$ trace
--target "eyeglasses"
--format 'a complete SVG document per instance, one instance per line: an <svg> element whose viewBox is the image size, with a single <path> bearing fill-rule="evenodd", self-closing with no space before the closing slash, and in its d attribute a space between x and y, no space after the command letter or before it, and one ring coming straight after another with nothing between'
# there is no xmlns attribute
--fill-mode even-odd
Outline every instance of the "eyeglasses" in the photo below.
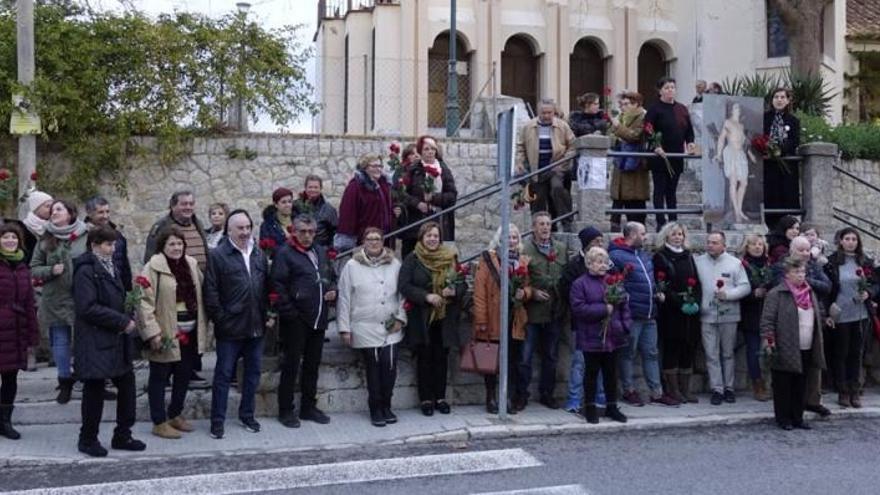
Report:
<svg viewBox="0 0 880 495"><path fill-rule="evenodd" d="M365 238L365 241L368 242L382 242L383 239L380 237L371 237L369 238Z"/></svg>
<svg viewBox="0 0 880 495"><path fill-rule="evenodd" d="M296 229L296 232L302 234L309 234L313 235L316 233L316 229Z"/></svg>

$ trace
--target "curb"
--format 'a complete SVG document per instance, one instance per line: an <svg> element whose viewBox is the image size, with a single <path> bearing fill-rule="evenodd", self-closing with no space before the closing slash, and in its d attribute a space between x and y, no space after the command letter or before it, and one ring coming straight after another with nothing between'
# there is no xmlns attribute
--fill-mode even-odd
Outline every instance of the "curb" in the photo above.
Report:
<svg viewBox="0 0 880 495"><path fill-rule="evenodd" d="M696 428L711 426L732 426L767 423L773 420L773 413L739 413L723 415L709 415L694 417L681 417L658 419L633 419L627 423L605 422L595 425L588 424L584 421L552 424L508 424L467 427L437 433L417 435L379 442L351 442L311 446L258 450L251 448L199 452L190 454L176 455L177 459L191 459L225 457L260 454L282 454L362 448L372 446L424 445L446 443L465 443L471 441L513 438L529 438L570 434L582 435L594 433L606 433L636 431L657 431L669 429ZM91 465L99 463L148 462L167 459L167 456L157 454L132 457L110 457L98 459L83 457L34 457L20 456L0 460L0 468L33 467L60 465ZM838 418L843 419L880 418L880 407L866 407L859 409L835 410L830 419L817 420L824 422L833 421Z"/></svg>

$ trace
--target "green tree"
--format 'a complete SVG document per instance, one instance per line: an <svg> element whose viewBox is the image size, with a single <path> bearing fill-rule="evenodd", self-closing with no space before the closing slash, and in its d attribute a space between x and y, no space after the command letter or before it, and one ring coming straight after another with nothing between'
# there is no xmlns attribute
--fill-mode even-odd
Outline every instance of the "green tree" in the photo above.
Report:
<svg viewBox="0 0 880 495"><path fill-rule="evenodd" d="M68 0L39 3L35 9L35 34L36 74L34 83L25 89L16 82L15 13L8 3L0 4L0 122L9 122L12 93L24 92L40 115L43 127L42 138L71 162L64 174L40 162L41 176L49 180L51 189L84 197L96 192L100 177L111 180L122 193L126 189L122 180L129 155L143 152L135 136L155 136L162 161L170 162L186 150L185 141L196 134L224 132L223 112L237 96L242 98L247 112L255 119L264 114L277 126L289 125L303 115L316 112L312 89L305 78L305 64L312 52L298 41L296 25L271 31L232 14L216 19L193 13L178 13L153 19L131 9L121 14L95 11ZM14 142L8 139L0 150L5 162L12 159Z"/></svg>

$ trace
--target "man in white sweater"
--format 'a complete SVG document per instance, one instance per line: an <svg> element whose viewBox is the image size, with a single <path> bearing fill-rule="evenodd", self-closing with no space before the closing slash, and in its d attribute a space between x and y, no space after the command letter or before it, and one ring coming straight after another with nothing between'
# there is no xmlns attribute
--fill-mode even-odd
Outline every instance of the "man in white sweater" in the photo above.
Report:
<svg viewBox="0 0 880 495"><path fill-rule="evenodd" d="M734 368L737 325L740 319L740 305L738 301L750 294L751 288L747 274L740 260L726 252L726 235L720 231L714 231L708 235L706 243L706 253L696 258L696 267L702 290L701 313L701 323L702 339L712 391L711 403L719 406L723 400L730 403L735 402L734 384L735 373Z"/></svg>

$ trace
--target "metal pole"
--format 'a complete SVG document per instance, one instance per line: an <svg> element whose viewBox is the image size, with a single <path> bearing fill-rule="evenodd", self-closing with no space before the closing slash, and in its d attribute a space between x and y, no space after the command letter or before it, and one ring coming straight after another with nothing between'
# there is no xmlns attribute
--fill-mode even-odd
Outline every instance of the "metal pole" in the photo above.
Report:
<svg viewBox="0 0 880 495"><path fill-rule="evenodd" d="M365 53L363 56L363 94L364 92L363 101L363 133L365 136L368 132L368 114L369 110L368 99L368 86L369 82L368 73L368 57Z"/></svg>
<svg viewBox="0 0 880 495"><path fill-rule="evenodd" d="M451 0L451 13L449 43L449 55L447 85L446 120L446 136L450 137L454 136L459 125L458 87L457 80L457 62L456 47L457 43L456 18L457 13L456 4L456 0Z"/></svg>
<svg viewBox="0 0 880 495"><path fill-rule="evenodd" d="M516 136L514 131L510 136L510 148L509 153L498 152L498 165L500 169L501 187L500 209L501 233L498 250L500 273L500 337L498 398L499 416L500 420L506 420L508 416L507 406L508 388L509 332L509 306L510 302L509 281L509 250L507 246L509 237L510 215L510 186L511 166L515 151ZM515 106L510 116L513 122L509 125L514 128L516 121L516 111ZM502 119L496 114L496 126L500 127ZM500 131L497 136L503 136ZM501 141L499 137L499 146Z"/></svg>
<svg viewBox="0 0 880 495"><path fill-rule="evenodd" d="M33 0L17 0L17 73L19 82L25 85L31 85L34 79L35 68L34 55L34 7ZM30 185L31 174L36 171L36 136L32 134L19 135L18 164L18 198L24 198ZM22 201L19 208L25 208Z"/></svg>

